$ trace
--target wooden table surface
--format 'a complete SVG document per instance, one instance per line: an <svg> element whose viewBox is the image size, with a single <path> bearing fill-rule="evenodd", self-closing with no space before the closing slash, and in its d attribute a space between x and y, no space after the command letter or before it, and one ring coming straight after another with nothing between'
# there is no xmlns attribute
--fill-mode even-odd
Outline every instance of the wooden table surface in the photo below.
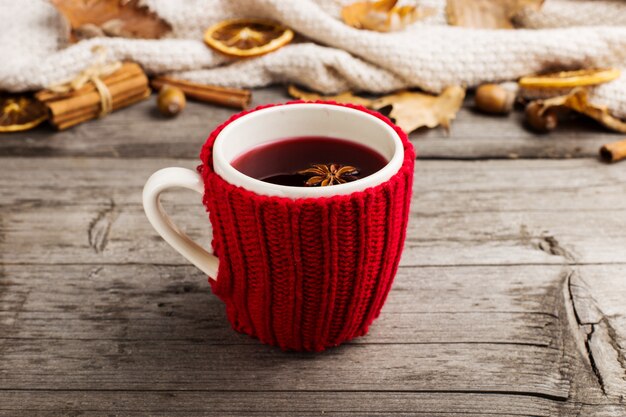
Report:
<svg viewBox="0 0 626 417"><path fill-rule="evenodd" d="M141 186L153 171L168 166L196 167L199 148L212 128L233 111L193 102L177 120L159 119L153 100L58 134L43 126L34 131L0 136L0 416L92 416L379 415L626 416L626 164L605 165L595 158L600 144L621 138L585 122L571 122L548 137L531 134L519 125L520 114L497 118L478 115L468 108L461 110L448 138L440 128L411 135L419 153L407 241L396 281L383 312L368 336L320 354L285 353L230 330L221 301L211 294L206 277L170 248L151 228L141 208ZM208 245L210 232L203 209L194 193L182 191L166 195L166 207L189 234ZM286 101L282 88L255 91L255 103Z"/></svg>

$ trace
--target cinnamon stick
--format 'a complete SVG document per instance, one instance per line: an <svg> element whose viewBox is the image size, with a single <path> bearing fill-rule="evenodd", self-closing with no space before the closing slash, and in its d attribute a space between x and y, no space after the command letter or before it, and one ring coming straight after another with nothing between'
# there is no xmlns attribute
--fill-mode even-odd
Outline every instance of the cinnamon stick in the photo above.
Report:
<svg viewBox="0 0 626 417"><path fill-rule="evenodd" d="M132 63L123 63L120 69L114 73L102 78L105 85L110 85L141 75L145 76L144 72L138 64ZM59 100L64 98L96 91L95 86L91 83L87 83L78 90L65 93L58 93L48 90L42 90L36 94L36 98L41 101Z"/></svg>
<svg viewBox="0 0 626 417"><path fill-rule="evenodd" d="M618 141L603 145L600 150L600 157L606 162L616 162L626 158L626 139L624 140Z"/></svg>
<svg viewBox="0 0 626 417"><path fill-rule="evenodd" d="M92 86L91 91L87 90L82 92L79 89L73 96L58 100L52 101L47 103L53 117L81 108L92 106L99 110L101 99L99 94ZM121 81L116 83L106 84L113 99L118 95L131 90L142 90L146 88L147 84L147 77L142 74Z"/></svg>
<svg viewBox="0 0 626 417"><path fill-rule="evenodd" d="M94 116L94 111L78 111L67 115L63 115L63 117L53 118L55 119L50 119L50 123L56 126L64 125L78 118L82 119L86 118L87 120L97 118L99 117L99 113ZM142 99L151 93L149 90L144 90L144 91L136 93L115 104L112 109L112 111L115 111L134 103Z"/></svg>
<svg viewBox="0 0 626 417"><path fill-rule="evenodd" d="M85 114L80 114L72 118L62 120L57 122L51 121L54 126L59 130L64 130L75 125L95 118L92 113L83 113ZM130 97L123 101L118 104L117 108L114 107L114 111L115 110L131 105L149 97L151 93L150 89L146 88L143 92Z"/></svg>
<svg viewBox="0 0 626 417"><path fill-rule="evenodd" d="M36 94L37 98L47 106L50 114L50 121L52 125L61 130L90 119L100 116L102 109L102 98L94 83L90 81L77 90L59 93L48 90L43 90ZM150 93L147 77L139 65L132 63L124 63L119 70L101 78L110 95L111 112L127 106L147 97Z"/></svg>
<svg viewBox="0 0 626 417"><path fill-rule="evenodd" d="M152 79L151 86L156 89L160 89L163 85L168 84L176 87L183 91L187 97L197 100L237 108L244 109L249 105L251 98L251 90L221 87L210 85L194 83L165 76L161 76Z"/></svg>
<svg viewBox="0 0 626 417"><path fill-rule="evenodd" d="M99 115L101 108L99 100L97 103L90 105L76 107L64 112L55 112L56 107L55 103L49 103L49 107L51 110L53 122L54 121L62 122L63 120L75 118L77 116L86 114ZM112 110L114 111L120 108L120 104L132 97L143 94L147 89L146 85L133 88L118 94L112 96Z"/></svg>

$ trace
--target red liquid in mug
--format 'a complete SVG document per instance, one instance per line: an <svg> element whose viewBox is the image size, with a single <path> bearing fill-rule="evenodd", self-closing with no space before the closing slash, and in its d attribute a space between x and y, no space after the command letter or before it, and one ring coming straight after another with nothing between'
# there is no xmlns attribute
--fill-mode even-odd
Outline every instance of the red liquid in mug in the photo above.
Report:
<svg viewBox="0 0 626 417"><path fill-rule="evenodd" d="M309 176L298 174L298 171L305 170L315 164L331 164L348 165L356 168L359 172L357 179L366 177L382 169L388 162L382 155L368 147L354 142L341 139L328 137L307 136L282 139L256 147L241 155L232 162L232 166L246 175L270 183L288 186L304 186Z"/></svg>

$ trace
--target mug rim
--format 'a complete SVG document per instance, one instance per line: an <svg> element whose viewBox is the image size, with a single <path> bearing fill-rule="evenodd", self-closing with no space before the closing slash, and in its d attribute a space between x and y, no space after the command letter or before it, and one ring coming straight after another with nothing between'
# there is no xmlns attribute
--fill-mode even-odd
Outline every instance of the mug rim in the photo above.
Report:
<svg viewBox="0 0 626 417"><path fill-rule="evenodd" d="M377 186L389 180L401 169L404 158L404 147L399 134L390 124L364 110L340 105L323 103L287 103L253 111L243 115L225 126L218 134L213 144L212 155L214 172L227 182L261 195L294 198L304 198L327 197L339 195L347 195ZM376 124L388 133L394 147L393 154L384 167L369 176L351 182L325 187L309 187L287 186L265 182L247 175L236 169L226 158L224 148L225 137L240 124L248 122L253 116L258 118L260 114L289 111L289 109L295 109L296 104L298 110L309 108L323 108L329 111L348 113L365 119ZM367 144L363 143L362 145L373 148ZM243 153L252 148L247 148ZM282 139L277 136L276 140Z"/></svg>

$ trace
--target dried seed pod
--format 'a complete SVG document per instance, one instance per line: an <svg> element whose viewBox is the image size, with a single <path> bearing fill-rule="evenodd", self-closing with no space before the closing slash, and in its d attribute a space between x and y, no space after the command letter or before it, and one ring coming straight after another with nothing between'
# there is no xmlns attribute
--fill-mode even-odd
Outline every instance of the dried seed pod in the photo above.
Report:
<svg viewBox="0 0 626 417"><path fill-rule="evenodd" d="M73 33L75 37L79 40L88 39L96 37L104 37L105 34L101 28L94 24L90 23L86 23L74 29Z"/></svg>
<svg viewBox="0 0 626 417"><path fill-rule="evenodd" d="M110 19L100 25L101 30L106 36L113 37L120 37L133 38L132 34L124 29L125 25L124 21L120 19Z"/></svg>
<svg viewBox="0 0 626 417"><path fill-rule="evenodd" d="M177 115L185 108L186 100L184 93L179 88L166 84L160 89L157 99L157 105L160 112L165 116L172 117Z"/></svg>
<svg viewBox="0 0 626 417"><path fill-rule="evenodd" d="M537 100L529 103L526 108L525 112L526 116L526 121L529 127L538 132L547 132L556 128L558 124L558 117L556 111L551 108L544 108L541 101Z"/></svg>
<svg viewBox="0 0 626 417"><path fill-rule="evenodd" d="M516 96L516 92L497 84L483 84L477 88L475 96L475 105L482 112L494 114L509 114L513 108Z"/></svg>

